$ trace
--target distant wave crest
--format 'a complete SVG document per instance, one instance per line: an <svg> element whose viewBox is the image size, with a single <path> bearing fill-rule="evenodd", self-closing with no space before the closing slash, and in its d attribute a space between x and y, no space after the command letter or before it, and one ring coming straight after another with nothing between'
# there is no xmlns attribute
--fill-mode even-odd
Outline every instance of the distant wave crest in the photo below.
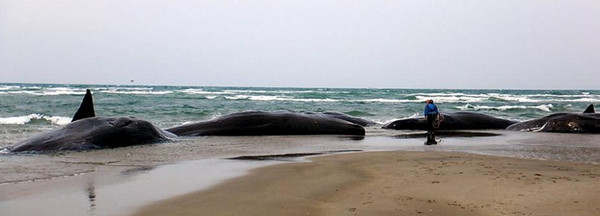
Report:
<svg viewBox="0 0 600 216"><path fill-rule="evenodd" d="M552 104L548 104L536 106L532 106L516 105L512 106L508 105L495 107L491 106L484 106L467 104L465 105L456 107L457 109L465 111L469 110L473 110L477 111L482 110L492 110L503 111L519 109L536 109L541 110L547 112L551 112L551 110L554 106Z"/></svg>
<svg viewBox="0 0 600 216"><path fill-rule="evenodd" d="M0 117L0 124L8 124L19 125L28 124L41 121L44 122L51 124L58 125L65 125L71 122L72 118L68 117L56 116L48 116L41 114L30 114L30 115L11 117Z"/></svg>
<svg viewBox="0 0 600 216"><path fill-rule="evenodd" d="M167 95L176 97L181 95L212 100L234 100L312 102L339 102L362 103L421 103L428 99L432 99L437 103L467 103L471 104L486 103L503 103L507 102L516 103L542 104L557 103L600 103L600 96L596 92L582 91L503 91L495 92L460 90L448 90L444 92L434 92L429 90L375 89L334 89L286 88L244 88L238 87L234 88L220 87L179 87L157 86L98 86L42 84L38 85L16 84L1 84L0 89L0 95L13 94L20 94L42 96L83 95L88 87L93 93L127 95Z"/></svg>

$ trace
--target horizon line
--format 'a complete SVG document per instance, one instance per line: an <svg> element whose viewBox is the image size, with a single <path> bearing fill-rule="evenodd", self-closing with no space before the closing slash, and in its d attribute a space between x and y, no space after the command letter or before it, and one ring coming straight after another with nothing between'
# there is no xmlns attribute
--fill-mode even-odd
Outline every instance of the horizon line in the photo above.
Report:
<svg viewBox="0 0 600 216"><path fill-rule="evenodd" d="M0 82L0 84L18 84L37 85L35 84L44 85L79 85L102 86L146 86L169 87L202 87L225 88L280 88L303 89L397 89L420 90L527 90L550 91L555 90L559 91L564 90L579 90L583 91L587 90L596 91L600 90L600 89L586 89L564 88L431 88L409 87L405 88L397 87L333 87L315 86L311 87L293 86L257 86L235 85L191 85L183 84L179 85L171 84L138 84L134 83L120 84L92 83L70 83L66 82L62 83L54 83L32 82Z"/></svg>

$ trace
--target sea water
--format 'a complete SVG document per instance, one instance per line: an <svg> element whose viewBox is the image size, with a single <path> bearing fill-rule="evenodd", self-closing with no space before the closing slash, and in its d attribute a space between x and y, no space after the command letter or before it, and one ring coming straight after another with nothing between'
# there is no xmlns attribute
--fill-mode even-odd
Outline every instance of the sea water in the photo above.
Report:
<svg viewBox="0 0 600 216"><path fill-rule="evenodd" d="M471 90L449 89L384 89L364 88L360 89L326 88L270 88L248 87L204 87L182 86L136 86L90 85L36 84L0 84L0 147L8 145L24 137L14 135L15 133L30 135L29 131L36 132L68 124L79 105L86 89L93 91L96 112L98 116L132 116L147 120L160 127L170 127L190 122L210 119L232 113L251 110L267 111L284 110L319 112L334 111L383 123L400 118L412 117L421 115L424 101L432 98L442 112L474 111L512 120L527 120L558 112L582 112L588 105L600 102L600 91L596 90Z"/></svg>
<svg viewBox="0 0 600 216"><path fill-rule="evenodd" d="M67 85L61 84L0 84L0 215L26 215L46 213L50 215L125 215L145 204L195 190L203 189L231 177L243 174L247 169L259 165L252 162L232 161L226 158L248 155L278 155L328 152L408 150L412 151L435 150L468 152L482 154L548 160L559 160L600 164L600 135L534 133L499 131L488 131L502 136L482 137L447 137L439 146L424 146L422 138L402 138L408 131L384 130L377 126L367 128L367 136L360 138L349 136L276 136L242 137L183 137L171 142L111 149L55 152L40 154L13 154L1 149L36 134L68 125L80 104L86 89L92 90L97 116L132 116L147 120L163 129L191 122L206 120L237 112L252 110L265 111L284 110L316 112L334 111L374 121L382 124L396 119L420 116L426 99L433 99L442 112L472 111L519 121L536 118L559 112L581 112L590 104L599 104L600 90L471 90L449 89L374 89L222 87L176 86ZM70 207L66 208L59 203L69 203Z"/></svg>

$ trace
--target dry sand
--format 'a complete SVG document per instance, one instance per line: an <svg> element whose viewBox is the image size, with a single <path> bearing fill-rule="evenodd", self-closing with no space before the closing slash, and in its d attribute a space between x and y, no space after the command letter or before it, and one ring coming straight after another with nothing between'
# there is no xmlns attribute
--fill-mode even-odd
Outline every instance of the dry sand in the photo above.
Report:
<svg viewBox="0 0 600 216"><path fill-rule="evenodd" d="M426 151L422 152L377 152L344 154L312 158L312 162L283 164L257 169L248 175L227 181L209 190L192 193L150 205L139 210L136 215L414 215L600 215L600 165L520 159L447 152Z"/></svg>

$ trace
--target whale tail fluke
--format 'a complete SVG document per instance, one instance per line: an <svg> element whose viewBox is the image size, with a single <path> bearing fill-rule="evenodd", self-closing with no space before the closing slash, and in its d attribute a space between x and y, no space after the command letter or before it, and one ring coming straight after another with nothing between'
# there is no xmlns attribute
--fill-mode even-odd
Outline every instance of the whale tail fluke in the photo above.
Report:
<svg viewBox="0 0 600 216"><path fill-rule="evenodd" d="M95 113L92 96L91 92L88 88L85 95L79 108L75 114L72 120L72 121L76 121L77 120L91 117L95 117Z"/></svg>
<svg viewBox="0 0 600 216"><path fill-rule="evenodd" d="M585 110L583 113L595 113L594 105L592 104L590 104Z"/></svg>

